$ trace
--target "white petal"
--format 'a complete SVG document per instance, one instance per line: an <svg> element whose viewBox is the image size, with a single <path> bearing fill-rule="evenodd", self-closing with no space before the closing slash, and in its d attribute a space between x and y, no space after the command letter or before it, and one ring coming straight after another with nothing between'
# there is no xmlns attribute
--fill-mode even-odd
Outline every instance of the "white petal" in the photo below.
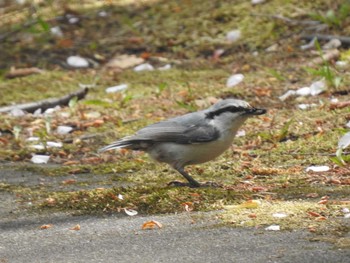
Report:
<svg viewBox="0 0 350 263"><path fill-rule="evenodd" d="M44 155L35 155L31 158L31 162L38 164L44 164L48 162L50 158L50 156Z"/></svg>
<svg viewBox="0 0 350 263"><path fill-rule="evenodd" d="M328 171L330 170L329 166L310 166L306 168L306 172L310 171L317 172L323 172Z"/></svg>
<svg viewBox="0 0 350 263"><path fill-rule="evenodd" d="M226 36L226 39L231 42L236 42L239 38L240 40L241 35L241 31L239 30L233 30L229 32L228 32Z"/></svg>
<svg viewBox="0 0 350 263"><path fill-rule="evenodd" d="M59 148L63 146L64 145L60 142L56 142L48 141L47 144L48 147Z"/></svg>
<svg viewBox="0 0 350 263"><path fill-rule="evenodd" d="M147 63L143 63L145 64L141 64L135 67L134 66L134 70L135 72L146 71L150 71L154 70L154 68L151 64Z"/></svg>
<svg viewBox="0 0 350 263"><path fill-rule="evenodd" d="M253 5L260 4L265 2L265 0L251 0L251 2Z"/></svg>
<svg viewBox="0 0 350 263"><path fill-rule="evenodd" d="M56 131L57 133L62 135L67 134L73 130L73 128L69 126L58 126Z"/></svg>
<svg viewBox="0 0 350 263"><path fill-rule="evenodd" d="M30 137L25 140L30 142L31 141L39 141L39 137Z"/></svg>
<svg viewBox="0 0 350 263"><path fill-rule="evenodd" d="M342 136L338 143L338 148L342 148L343 149L349 146L350 144L350 132L349 132Z"/></svg>
<svg viewBox="0 0 350 263"><path fill-rule="evenodd" d="M244 137L246 134L245 130L239 130L238 132L237 130L236 137Z"/></svg>
<svg viewBox="0 0 350 263"><path fill-rule="evenodd" d="M316 105L318 104L299 104L298 107L299 109L304 110L314 107L318 106Z"/></svg>
<svg viewBox="0 0 350 263"><path fill-rule="evenodd" d="M284 218L288 216L287 214L283 213L275 213L271 216L278 218Z"/></svg>
<svg viewBox="0 0 350 263"><path fill-rule="evenodd" d="M310 49L315 47L315 44L316 38L313 38L310 42L304 45L300 46L301 51L302 50L305 50Z"/></svg>
<svg viewBox="0 0 350 263"><path fill-rule="evenodd" d="M267 227L266 226L265 230L270 231L279 231L280 230L280 226L278 225L271 225Z"/></svg>
<svg viewBox="0 0 350 263"><path fill-rule="evenodd" d="M163 66L158 68L158 70L164 71L167 70L171 69L171 65L169 64L167 64Z"/></svg>
<svg viewBox="0 0 350 263"><path fill-rule="evenodd" d="M127 89L128 87L128 85L126 84L123 84L119 85L107 88L106 89L105 91L108 93L114 93L122 91Z"/></svg>
<svg viewBox="0 0 350 263"><path fill-rule="evenodd" d="M302 87L304 88L300 88L296 91L296 95L301 96L307 96L311 94L311 90L310 87Z"/></svg>
<svg viewBox="0 0 350 263"><path fill-rule="evenodd" d="M348 208L342 208L342 212L345 214L350 213L350 209Z"/></svg>
<svg viewBox="0 0 350 263"><path fill-rule="evenodd" d="M63 33L60 27L58 26L54 26L56 27L52 27L50 30L51 34L54 36L59 37L63 37Z"/></svg>
<svg viewBox="0 0 350 263"><path fill-rule="evenodd" d="M97 14L101 17L107 17L108 15L109 14L105 11L103 10L101 11Z"/></svg>
<svg viewBox="0 0 350 263"><path fill-rule="evenodd" d="M45 148L42 144L37 144L35 145L30 145L30 147L38 150L41 150Z"/></svg>
<svg viewBox="0 0 350 263"><path fill-rule="evenodd" d="M314 96L315 96L325 91L327 88L325 81L321 80L322 81L317 81L311 84L310 88L311 90L311 95Z"/></svg>
<svg viewBox="0 0 350 263"><path fill-rule="evenodd" d="M10 114L15 117L20 117L25 115L25 112L22 110L18 108L15 108L11 110Z"/></svg>
<svg viewBox="0 0 350 263"><path fill-rule="evenodd" d="M71 56L67 58L67 64L72 67L79 68L85 68L89 66L89 62L84 58L79 56Z"/></svg>
<svg viewBox="0 0 350 263"><path fill-rule="evenodd" d="M70 24L74 24L78 22L79 22L79 18L77 17L73 17L75 16L71 17L68 19L68 20Z"/></svg>
<svg viewBox="0 0 350 263"><path fill-rule="evenodd" d="M134 216L138 214L139 213L135 210L129 209L124 208L125 213L130 216Z"/></svg>
<svg viewBox="0 0 350 263"><path fill-rule="evenodd" d="M119 194L118 195L118 199L123 200L124 199L123 195Z"/></svg>
<svg viewBox="0 0 350 263"><path fill-rule="evenodd" d="M342 44L340 40L336 38L332 38L334 39L329 40L327 43L322 46L322 49L335 49L341 46L341 44Z"/></svg>
<svg viewBox="0 0 350 263"><path fill-rule="evenodd" d="M294 90L289 90L284 94L282 95L278 98L282 101L284 101L288 98L292 96L296 95L296 91Z"/></svg>
<svg viewBox="0 0 350 263"><path fill-rule="evenodd" d="M348 65L348 61L336 61L335 65L336 63L336 66L341 67L346 67L344 66Z"/></svg>
<svg viewBox="0 0 350 263"><path fill-rule="evenodd" d="M226 85L226 86L230 88L231 87L235 86L241 82L243 81L244 77L244 75L242 74L234 74L236 75L231 75L228 79Z"/></svg>

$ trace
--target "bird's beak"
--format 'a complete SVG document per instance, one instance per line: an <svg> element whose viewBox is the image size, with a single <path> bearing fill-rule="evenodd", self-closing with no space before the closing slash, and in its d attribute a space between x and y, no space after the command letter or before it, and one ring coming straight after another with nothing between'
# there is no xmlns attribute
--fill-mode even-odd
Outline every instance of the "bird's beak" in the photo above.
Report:
<svg viewBox="0 0 350 263"><path fill-rule="evenodd" d="M265 109L252 108L248 110L247 109L246 114L251 115L261 115L266 113L268 111Z"/></svg>

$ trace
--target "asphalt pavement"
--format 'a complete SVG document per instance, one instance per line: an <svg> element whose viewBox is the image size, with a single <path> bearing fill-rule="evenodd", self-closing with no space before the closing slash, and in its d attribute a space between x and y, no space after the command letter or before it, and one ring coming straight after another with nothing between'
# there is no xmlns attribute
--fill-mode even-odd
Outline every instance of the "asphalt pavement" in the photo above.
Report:
<svg viewBox="0 0 350 263"><path fill-rule="evenodd" d="M0 242L0 262L18 263L43 262L67 263L72 262L167 262L235 262L239 263L294 262L322 262L326 263L333 262L350 262L350 250L336 248L333 244L322 242L310 242L312 235L306 231L266 231L262 229L235 228L221 225L213 213L184 213L171 215L153 216L135 216L131 217L123 214L102 217L94 216L74 216L67 214L33 215L10 217L0 220L1 237ZM149 220L156 220L162 224L162 228L157 228L150 230L141 230L142 225ZM46 224L52 224L51 228L43 230L39 227ZM72 230L76 225L80 225L80 230Z"/></svg>

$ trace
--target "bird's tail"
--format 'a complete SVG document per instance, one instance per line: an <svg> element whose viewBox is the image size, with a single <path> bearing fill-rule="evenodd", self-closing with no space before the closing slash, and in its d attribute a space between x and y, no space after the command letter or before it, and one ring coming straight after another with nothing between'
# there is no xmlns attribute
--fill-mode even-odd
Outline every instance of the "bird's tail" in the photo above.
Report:
<svg viewBox="0 0 350 263"><path fill-rule="evenodd" d="M127 140L118 140L120 141L116 141L104 147L99 149L98 151L99 153L115 149L122 148L129 148L133 143L131 141Z"/></svg>

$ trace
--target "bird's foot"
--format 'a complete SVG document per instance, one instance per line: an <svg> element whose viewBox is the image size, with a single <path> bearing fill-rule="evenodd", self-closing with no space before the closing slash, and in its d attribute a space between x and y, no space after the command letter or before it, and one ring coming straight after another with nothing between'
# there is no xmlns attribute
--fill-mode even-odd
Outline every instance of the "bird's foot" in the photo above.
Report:
<svg viewBox="0 0 350 263"><path fill-rule="evenodd" d="M188 182L174 181L172 181L167 184L168 186L181 187L185 187L196 188L201 186L201 184L192 184Z"/></svg>

